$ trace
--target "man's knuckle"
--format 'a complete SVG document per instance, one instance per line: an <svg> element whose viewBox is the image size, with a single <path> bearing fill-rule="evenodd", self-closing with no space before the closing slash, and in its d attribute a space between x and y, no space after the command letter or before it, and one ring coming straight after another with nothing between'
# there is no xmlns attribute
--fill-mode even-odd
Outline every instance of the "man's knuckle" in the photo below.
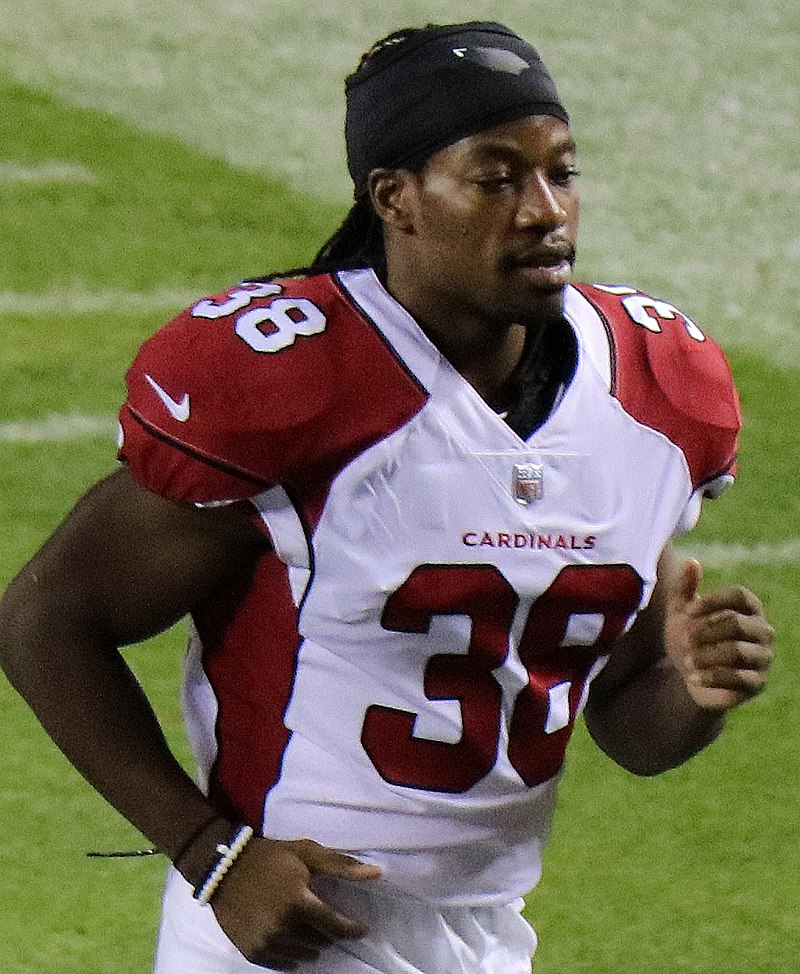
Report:
<svg viewBox="0 0 800 974"><path fill-rule="evenodd" d="M310 839L304 838L302 839L294 840L292 844L296 851L304 854L314 853L322 847L315 841Z"/></svg>

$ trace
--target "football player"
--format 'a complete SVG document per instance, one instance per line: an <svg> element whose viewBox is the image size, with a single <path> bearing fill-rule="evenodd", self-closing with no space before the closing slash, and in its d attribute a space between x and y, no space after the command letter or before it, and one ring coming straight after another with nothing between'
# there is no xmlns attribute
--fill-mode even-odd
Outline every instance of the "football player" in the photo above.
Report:
<svg viewBox="0 0 800 974"><path fill-rule="evenodd" d="M2 609L2 662L11 680L76 767L171 860L156 960L157 974L236 974L263 969L321 974L528 974L537 938L520 913L522 897L537 883L567 741L581 712L597 744L625 769L648 776L683 763L718 736L728 711L762 691L772 656L772 631L756 596L737 585L702 594L700 565L673 553L670 540L695 525L703 498L719 495L734 479L740 409L725 358L716 344L675 307L630 287L571 284L578 229L577 155L567 113L535 48L499 23L469 23L398 31L374 46L347 82L346 146L356 201L344 224L307 269L245 283L195 303L146 342L128 372L119 471L93 488L9 588ZM199 769L197 783L179 767L118 648L160 632L187 614L191 619L184 693L187 727Z"/></svg>

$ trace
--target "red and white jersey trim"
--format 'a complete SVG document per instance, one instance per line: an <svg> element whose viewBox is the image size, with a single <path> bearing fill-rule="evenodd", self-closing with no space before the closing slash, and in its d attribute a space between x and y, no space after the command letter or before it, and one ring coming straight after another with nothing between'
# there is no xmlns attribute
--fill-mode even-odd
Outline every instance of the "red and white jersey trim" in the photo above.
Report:
<svg viewBox="0 0 800 974"><path fill-rule="evenodd" d="M729 366L720 348L673 305L650 297L628 286L582 285L570 289L582 295L605 326L609 341L612 393L635 419L665 435L680 448L686 458L695 490L716 482L724 475L734 476L741 414Z"/></svg>
<svg viewBox="0 0 800 974"><path fill-rule="evenodd" d="M296 508L283 488L275 487L253 498L252 502L264 522L276 553L280 560L288 567L288 576L294 603L299 607L310 580L312 567L309 540Z"/></svg>
<svg viewBox="0 0 800 974"><path fill-rule="evenodd" d="M202 503L245 498L252 503L273 544L246 585L223 593L196 613L186 688L187 722L204 783L219 804L277 838L308 837L381 864L388 882L445 903L497 903L526 892L537 881L566 742L613 642L651 597L659 557L668 539L695 520L702 495L731 477L738 413L731 380L713 343L696 341L676 315L653 330L632 317L618 295L586 286L567 289L565 312L579 343L575 375L546 422L524 441L500 419L368 270L300 281L282 282L277 293L241 288L189 309L147 344L130 370L124 457L143 486L174 499ZM151 374L177 404L189 395L190 418L176 417L144 376ZM521 497L516 486L534 470L537 489ZM251 331L276 323L263 339Z"/></svg>

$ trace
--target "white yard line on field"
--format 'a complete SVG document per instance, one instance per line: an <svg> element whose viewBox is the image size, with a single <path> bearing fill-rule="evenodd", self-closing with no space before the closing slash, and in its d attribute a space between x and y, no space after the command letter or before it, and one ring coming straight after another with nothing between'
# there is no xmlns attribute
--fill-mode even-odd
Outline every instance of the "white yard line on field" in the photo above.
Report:
<svg viewBox="0 0 800 974"><path fill-rule="evenodd" d="M79 183L93 183L97 181L97 176L81 164L56 160L49 160L38 165L26 166L10 161L0 161L0 184L26 184Z"/></svg>
<svg viewBox="0 0 800 974"><path fill-rule="evenodd" d="M796 74L796 5L780 0L680 5L684 13L667 26L657 0L642 0L634 5L648 30L650 62L668 59L673 69L670 96L665 100L658 74L630 60L630 45L619 38L620 4L604 0L589 5L503 0L504 17L538 44L544 8L560 26L547 38L547 54L575 105L579 140L595 146L585 192L589 220L582 248L587 267L601 268L602 279L662 288L669 267L669 294L725 345L744 347L785 370L800 369L800 335L789 309L797 306L798 202L795 150L797 123L796 87L785 81ZM347 4L297 3L292 0L103 0L93 4L64 0L2 0L0 7L0 70L4 76L54 95L57 105L40 109L42 118L59 118L64 103L111 114L145 133L158 133L291 187L305 196L338 205L343 215L351 195L342 145L343 81L367 46L400 24L429 20L431 3L413 0L388 5L360 0ZM464 0L436 0L436 20L463 20ZM493 19L498 4L475 0L468 8L477 19ZM117 171L112 154L97 158L98 172ZM654 152L646 133L654 131L671 152ZM752 36L770 57L752 58ZM753 199L757 220L741 215ZM173 173L157 187L169 195ZM729 65L737 64L735 87L731 83ZM686 37L710 39L697 48ZM665 210L664 193L674 198Z"/></svg>
<svg viewBox="0 0 800 974"><path fill-rule="evenodd" d="M755 565L782 565L800 563L800 537L777 542L764 542L751 546L743 544L705 543L692 544L688 541L680 545L679 550L687 555L694 557L704 565L716 569L727 568L742 564Z"/></svg>
<svg viewBox="0 0 800 974"><path fill-rule="evenodd" d="M51 413L36 421L15 421L0 423L0 444L38 443L42 444L96 438L113 438L117 425L116 416L109 414L59 414ZM696 558L706 567L718 569L732 567L740 564L759 565L776 565L800 563L800 537L776 542L765 542L755 545L729 544L710 542L692 544L689 540L679 543L679 551Z"/></svg>
<svg viewBox="0 0 800 974"><path fill-rule="evenodd" d="M29 314L33 315L50 314L124 313L141 314L163 311L179 311L203 295L198 291L178 291L167 289L144 292L123 292L109 289L96 292L73 289L57 289L41 293L26 293L10 291L0 291L0 314Z"/></svg>
<svg viewBox="0 0 800 974"><path fill-rule="evenodd" d="M0 423L0 444L35 443L52 443L94 438L113 438L117 427L116 417L112 415L60 414L53 413L34 421L16 421Z"/></svg>

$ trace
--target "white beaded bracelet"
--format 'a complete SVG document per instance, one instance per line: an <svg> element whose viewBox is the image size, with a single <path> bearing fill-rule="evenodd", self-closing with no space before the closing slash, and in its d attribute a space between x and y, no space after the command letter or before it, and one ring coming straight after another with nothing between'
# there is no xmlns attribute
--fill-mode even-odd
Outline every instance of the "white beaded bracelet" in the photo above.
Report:
<svg viewBox="0 0 800 974"><path fill-rule="evenodd" d="M237 830L229 844L219 843L216 847L218 858L210 868L206 877L202 884L195 888L194 899L201 904L207 904L221 883L225 875L252 838L254 833L250 826L244 825Z"/></svg>

